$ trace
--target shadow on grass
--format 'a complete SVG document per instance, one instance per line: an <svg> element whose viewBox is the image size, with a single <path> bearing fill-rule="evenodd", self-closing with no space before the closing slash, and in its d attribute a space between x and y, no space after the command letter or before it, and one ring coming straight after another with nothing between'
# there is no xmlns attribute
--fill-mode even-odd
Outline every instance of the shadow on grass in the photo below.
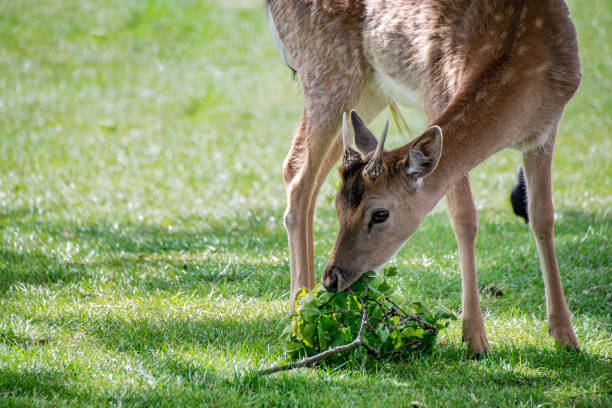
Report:
<svg viewBox="0 0 612 408"><path fill-rule="evenodd" d="M80 387L75 386L75 380L69 375L62 371L46 368L6 368L0 368L0 401L8 406L32 406L41 404L43 401L50 403L53 399L57 402L78 401L82 404L87 403L102 402L100 398L84 389Z"/></svg>
<svg viewBox="0 0 612 408"><path fill-rule="evenodd" d="M359 396L364 390L375 389L378 400L376 406L404 406L410 401L417 400L423 403L433 403L436 407L444 400L443 406L502 406L511 401L515 404L520 401L543 404L548 403L554 406L606 406L612 399L609 388L611 361L602 356L553 350L544 350L532 347L502 348L480 361L468 359L462 347L445 346L430 354L416 353L403 360L368 368L364 371L357 369L342 370L339 375L325 380L326 374L314 379L306 369L292 374L285 374L263 377L248 375L242 380L248 390L256 395L265 390L284 389L294 381L305 387L312 387L312 392L323 392L331 402L341 393L349 393L347 400L358 406L371 406L369 401L359 402ZM561 386L572 392L561 391Z"/></svg>
<svg viewBox="0 0 612 408"><path fill-rule="evenodd" d="M360 407L405 406L412 400L433 406L449 406L457 407L480 406L491 407L512 404L564 406L606 407L612 399L608 389L610 361L598 356L532 348L507 348L493 353L482 361L466 360L463 349L447 346L432 354L419 354L399 362L386 363L365 370L344 368L340 370L305 369L263 377L249 372L239 373L219 369L211 364L178 354L166 353L160 356L144 350L139 356L148 373L160 383L156 388L147 387L123 386L120 392L107 383L94 383L88 387L74 385L84 383L81 373L74 370L68 373L56 370L12 369L0 369L0 390L14 398L38 400L42 398L59 402L75 401L86 402L120 402L138 406L154 403L168 406L180 403L213 402L218 406L356 406ZM377 393L376 400L363 400L373 392Z"/></svg>
<svg viewBox="0 0 612 408"><path fill-rule="evenodd" d="M0 247L0 293L6 291L12 286L18 283L41 285L47 285L60 282L65 283L77 281L91 277L94 269L93 265L89 264L61 261L38 250L23 252L19 252Z"/></svg>
<svg viewBox="0 0 612 408"><path fill-rule="evenodd" d="M416 353L401 360L382 362L364 369L345 367L339 370L305 369L263 377L247 372L240 373L220 367L232 366L235 359L243 361L281 353L279 349L269 349L268 344L278 345L277 337L286 321L278 317L237 320L221 319L121 319L110 317L94 319L84 316L63 316L59 320L47 322L68 328L77 318L80 330L87 332L92 343L117 355L125 355L138 360L152 378L156 378L157 386L125 385L119 393L114 384L103 381L84 381L92 374L73 369L66 371L26 368L0 368L0 397L8 401L24 401L46 399L61 402L74 400L82 402L120 402L138 406L152 403L166 405L211 401L220 406L252 405L259 406L349 405L354 406L405 406L407 402L415 400L436 406L443 400L447 406L503 406L510 401L531 405L544 404L555 406L606 406L612 399L609 389L612 361L604 356L533 347L499 347L481 361L468 359L461 345L441 345L431 354ZM188 350L201 349L219 357L202 359ZM362 397L376 391L377 401L365 401Z"/></svg>
<svg viewBox="0 0 612 408"><path fill-rule="evenodd" d="M612 245L608 237L612 229L612 217L571 210L559 212L555 224L555 244L561 277L567 302L574 316L584 315L592 317L607 324L608 330L612 328L612 294L609 289L612 285ZM513 232L514 237L509 237L506 232L513 230L499 223L485 224L479 236L485 242L480 242L477 249L477 259L481 266L479 270L479 284L494 284L505 292L503 298L484 297L483 307L494 311L515 309L527 313L536 313L541 319L545 319L544 296L544 284L540 267L535 240L528 226L524 225L525 233Z"/></svg>
<svg viewBox="0 0 612 408"><path fill-rule="evenodd" d="M215 250L246 255L259 255L278 250L284 250L286 245L286 233L281 223L282 212L267 210L252 210L232 217L216 218L179 217L166 225L153 225L131 221L118 225L112 225L103 221L84 225L60 225L49 226L54 231L60 230L59 236L72 236L77 240L94 242L111 251L144 255L177 252L197 253L204 250Z"/></svg>
<svg viewBox="0 0 612 408"><path fill-rule="evenodd" d="M289 285L286 234L281 221L281 211L258 209L222 218L177 217L165 226L130 221L117 225L107 221L81 222L48 222L35 211L16 209L2 212L2 225L15 224L22 234L43 234L57 243L55 251L44 253L40 250L18 252L8 245L0 247L0 292L20 282L28 284L48 284L97 279L100 275L147 290L177 291L221 285L232 293L258 297L286 292ZM612 298L608 289L612 283L610 269L612 248L606 234L612 225L610 216L574 211L560 212L556 225L557 247L567 298L574 313L585 313L610 321ZM542 312L543 285L534 241L530 229L518 219L491 220L482 216L477 252L481 284L499 283L510 293L505 300L490 302L486 307L516 307L527 312ZM409 257L420 254L440 260L456 255L456 243L446 215L437 213L429 216L423 226L408 242L400 257ZM440 297L439 288L445 286L446 296L456 304L460 298L460 277L458 273L450 277L430 272L429 267L415 265L413 273L426 298ZM91 263L61 260L61 242L74 241L96 253ZM333 235L335 214L333 210L322 210L318 216L323 227L316 233L319 248L330 243L326 236Z"/></svg>
<svg viewBox="0 0 612 408"><path fill-rule="evenodd" d="M140 354L146 354L154 350L190 347L218 350L223 355L230 355L238 350L245 354L264 354L271 351L281 353L281 346L278 337L289 321L287 314L268 318L258 317L250 319L245 317L223 318L208 317L202 318L153 317L149 315L132 319L110 315L103 317L94 317L75 314L65 314L59 317L40 319L48 324L61 326L68 330L81 331L85 332L93 342L105 349L123 352L134 352Z"/></svg>
<svg viewBox="0 0 612 408"><path fill-rule="evenodd" d="M244 289L247 296L262 296L268 291L278 292L278 287L289 288L289 264L286 259L286 237L279 212L267 210L251 211L232 217L218 219L180 218L173 221L174 226L129 222L118 225L103 221L84 224L79 222L47 223L29 211L5 211L5 217L12 217L10 222L23 235L49 237L46 251L32 249L16 250L10 245L0 245L0 293L19 283L43 285L96 279L106 274L112 279L150 290L182 290L196 288L206 284L228 286L237 285L236 290ZM62 255L63 242L73 242L93 253L92 261L75 262L67 261Z"/></svg>

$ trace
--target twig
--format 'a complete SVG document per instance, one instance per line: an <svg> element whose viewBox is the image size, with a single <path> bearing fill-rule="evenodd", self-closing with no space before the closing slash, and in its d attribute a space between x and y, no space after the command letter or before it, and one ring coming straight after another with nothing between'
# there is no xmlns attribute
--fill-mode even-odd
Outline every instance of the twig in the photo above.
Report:
<svg viewBox="0 0 612 408"><path fill-rule="evenodd" d="M358 313L362 311L360 310L354 309L356 310L348 309L332 309L332 311L331 312L323 313L321 314L327 315L339 313Z"/></svg>
<svg viewBox="0 0 612 408"><path fill-rule="evenodd" d="M291 370L297 368L305 367L313 365L317 362L330 356L354 349L362 344L363 340L358 337L349 344L336 347L303 359L297 362L285 365L273 367L268 369L258 371L258 374L263 375L267 375L282 371Z"/></svg>
<svg viewBox="0 0 612 408"><path fill-rule="evenodd" d="M368 290L368 282L369 281L365 280L365 285L364 294L359 299L362 306L361 308L362 314L362 319L360 329L357 338L361 345L365 346L368 350L378 356L380 353L380 348L375 347L371 346L364 341L362 336L365 325L367 324L369 325L367 313L367 309L366 309L364 300Z"/></svg>
<svg viewBox="0 0 612 408"><path fill-rule="evenodd" d="M438 333L437 332L437 328L433 325L427 322L419 316L414 315L416 316L406 316L402 318L399 322L392 326L389 330L392 331L399 327L408 321L417 321L422 324L428 329L433 331L434 334Z"/></svg>
<svg viewBox="0 0 612 408"><path fill-rule="evenodd" d="M388 325L389 319L389 318L384 308L384 305L382 304L377 300L375 300L376 304L380 307L383 314L385 318L385 319L384 323L388 330L389 328L389 323Z"/></svg>
<svg viewBox="0 0 612 408"><path fill-rule="evenodd" d="M386 300L390 303L399 311L405 315L403 316L407 316L409 314L406 312L399 306L394 302L385 294L385 300Z"/></svg>
<svg viewBox="0 0 612 408"><path fill-rule="evenodd" d="M437 328L433 325L427 322L418 315L411 316L406 312L386 295L385 294L385 299L393 305L396 309L404 314L404 317L396 324L391 327L389 331L392 331L403 324L407 321L417 321L422 324L428 329L433 331L434 334L437 334Z"/></svg>

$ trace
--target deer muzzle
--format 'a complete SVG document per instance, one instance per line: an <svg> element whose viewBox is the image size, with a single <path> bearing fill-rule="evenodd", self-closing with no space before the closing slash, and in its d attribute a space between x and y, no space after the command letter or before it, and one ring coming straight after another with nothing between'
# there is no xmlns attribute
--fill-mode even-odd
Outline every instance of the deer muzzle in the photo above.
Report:
<svg viewBox="0 0 612 408"><path fill-rule="evenodd" d="M328 264L325 269L321 281L325 289L330 292L337 292L342 291L349 287L352 282L348 277L352 274L347 271L334 265Z"/></svg>

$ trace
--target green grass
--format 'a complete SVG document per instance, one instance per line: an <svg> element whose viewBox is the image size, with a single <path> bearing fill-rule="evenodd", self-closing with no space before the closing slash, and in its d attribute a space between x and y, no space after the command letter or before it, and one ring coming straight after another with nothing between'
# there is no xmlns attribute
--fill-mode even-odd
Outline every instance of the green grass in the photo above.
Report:
<svg viewBox="0 0 612 408"><path fill-rule="evenodd" d="M259 379L249 371L281 362L282 354L278 336L286 323L289 271L286 238L281 219L285 204L281 165L301 113L301 90L281 61L268 30L263 1L182 1L0 0L0 367L0 406L126 406L407 406L412 400L437 406L612 406L612 218L611 119L612 111L612 7L607 0L569 3L579 32L584 79L561 124L554 164L557 249L565 290L583 352L578 354L557 350L546 333L543 286L535 245L528 227L512 215L507 199L521 155L514 151L503 152L473 171L472 180L481 219L477 255L480 284L495 284L504 290L505 297L481 296L492 352L482 361L467 360L458 322L442 333L435 353L384 363L373 369L300 370ZM459 308L461 288L455 241L442 202L392 262L403 272L396 285L407 298ZM322 191L315 223L316 264L321 271L334 240L337 223L332 203L338 176L333 174ZM424 115L406 109L414 134L425 127ZM390 145L405 143L392 129ZM376 130L390 114L386 112L373 125Z"/></svg>

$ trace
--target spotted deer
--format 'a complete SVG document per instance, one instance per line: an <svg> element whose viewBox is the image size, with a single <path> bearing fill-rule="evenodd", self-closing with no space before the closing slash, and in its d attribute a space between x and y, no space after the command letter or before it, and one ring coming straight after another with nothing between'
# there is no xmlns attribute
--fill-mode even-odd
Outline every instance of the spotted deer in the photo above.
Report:
<svg viewBox="0 0 612 408"><path fill-rule="evenodd" d="M489 351L478 294L475 261L475 246L478 218L470 187L469 171L505 147L521 150L528 193L528 213L537 244L544 279L549 332L558 344L579 348L562 288L553 241L554 217L551 184L551 162L558 124L565 106L579 86L581 76L575 30L564 0L267 0L270 27L285 62L298 74L304 94L303 115L283 167L288 206L283 220L288 232L291 277L290 308L300 287L314 287L313 213L318 192L328 172L342 156L341 172L342 184L335 199L340 228L330 259L322 275L322 284L330 291L343 291L368 270L379 268L398 251L440 199L445 196L458 245L462 277L462 331L470 355ZM366 126L383 108L396 103L421 106L427 116L430 128L410 143L389 151L384 149L386 131L378 141ZM350 111L351 127L341 125L344 113ZM351 146L352 138L361 153Z"/></svg>

